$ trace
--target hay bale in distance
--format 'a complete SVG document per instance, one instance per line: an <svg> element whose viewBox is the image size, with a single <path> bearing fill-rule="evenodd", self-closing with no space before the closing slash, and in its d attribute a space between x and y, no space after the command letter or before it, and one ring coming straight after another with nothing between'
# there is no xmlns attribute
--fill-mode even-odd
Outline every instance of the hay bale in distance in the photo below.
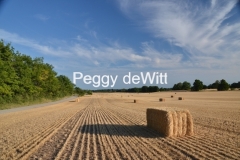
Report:
<svg viewBox="0 0 240 160"><path fill-rule="evenodd" d="M165 101L165 99L163 98L159 98L160 103L161 102Z"/></svg>
<svg viewBox="0 0 240 160"><path fill-rule="evenodd" d="M184 100L184 98L182 97L178 97L178 100Z"/></svg>
<svg viewBox="0 0 240 160"><path fill-rule="evenodd" d="M146 113L147 117L147 126L157 131L167 137L187 136L192 136L193 134L193 122L192 117L189 111L187 110L176 108L148 108Z"/></svg>
<svg viewBox="0 0 240 160"><path fill-rule="evenodd" d="M172 98L175 96L171 95L171 99Z"/></svg>
<svg viewBox="0 0 240 160"><path fill-rule="evenodd" d="M134 103L137 103L137 101L138 100L134 99Z"/></svg>
<svg viewBox="0 0 240 160"><path fill-rule="evenodd" d="M75 102L79 102L79 98L78 97L75 101Z"/></svg>

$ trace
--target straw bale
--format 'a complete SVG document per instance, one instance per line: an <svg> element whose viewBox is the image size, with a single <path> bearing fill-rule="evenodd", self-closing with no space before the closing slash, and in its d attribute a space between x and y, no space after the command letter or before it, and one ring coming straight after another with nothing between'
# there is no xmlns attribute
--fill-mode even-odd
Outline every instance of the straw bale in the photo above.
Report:
<svg viewBox="0 0 240 160"><path fill-rule="evenodd" d="M182 97L178 97L178 100L184 100L184 98Z"/></svg>
<svg viewBox="0 0 240 160"><path fill-rule="evenodd" d="M166 137L188 136L194 135L193 134L193 122L192 117L189 111L184 109L174 108L148 108L147 111L147 126L157 131Z"/></svg>
<svg viewBox="0 0 240 160"><path fill-rule="evenodd" d="M163 98L159 98L160 103L161 102L165 101L165 99Z"/></svg>

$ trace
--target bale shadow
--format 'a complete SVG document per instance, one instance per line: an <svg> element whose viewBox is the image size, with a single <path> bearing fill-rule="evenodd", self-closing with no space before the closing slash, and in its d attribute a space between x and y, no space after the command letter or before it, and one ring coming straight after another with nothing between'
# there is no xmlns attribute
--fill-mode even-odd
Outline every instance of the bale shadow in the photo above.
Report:
<svg viewBox="0 0 240 160"><path fill-rule="evenodd" d="M156 131L143 125L130 125L112 124L88 124L90 125L85 124L79 128L79 132L80 132L83 134L92 134L96 135L100 134L112 136L121 136L134 137L153 138L162 138L165 136L163 135L162 135Z"/></svg>
<svg viewBox="0 0 240 160"><path fill-rule="evenodd" d="M77 102L74 100L70 100L72 101L68 101L71 102Z"/></svg>

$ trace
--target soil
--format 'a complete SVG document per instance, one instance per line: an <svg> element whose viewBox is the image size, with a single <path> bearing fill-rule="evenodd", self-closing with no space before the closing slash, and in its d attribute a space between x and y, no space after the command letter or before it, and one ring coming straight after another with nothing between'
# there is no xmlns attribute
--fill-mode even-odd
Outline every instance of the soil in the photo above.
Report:
<svg viewBox="0 0 240 160"><path fill-rule="evenodd" d="M0 114L0 159L4 160L11 159L40 159L44 160L53 159L66 160L70 159L74 160L81 159L162 159L240 159L240 91L229 91L223 92L212 91L208 92L170 92L146 93L95 93L91 96L81 97L79 102L69 101L36 108L31 108L14 112L8 112ZM146 109L150 107L163 107L163 106L188 109L192 115L194 123L194 136L165 138L157 132L151 129L146 126ZM160 102L159 99L164 97L165 101ZM183 100L178 100L178 97L183 97ZM134 99L138 101L134 104ZM174 95L173 99L170 95Z"/></svg>

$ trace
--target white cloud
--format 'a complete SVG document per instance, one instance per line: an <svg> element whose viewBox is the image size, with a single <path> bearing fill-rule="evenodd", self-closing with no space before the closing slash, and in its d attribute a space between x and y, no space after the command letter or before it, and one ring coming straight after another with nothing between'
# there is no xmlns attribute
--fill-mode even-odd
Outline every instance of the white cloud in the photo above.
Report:
<svg viewBox="0 0 240 160"><path fill-rule="evenodd" d="M90 41L85 39L80 35L76 35L75 42L68 43L63 45L59 44L55 45L38 42L8 32L0 29L0 38L35 49L43 54L48 54L62 58L63 63L70 60L71 64L63 64L71 66L78 64L90 67L104 68L120 67L131 68L135 70L145 68L175 70L196 70L200 69L205 70L235 70L239 67L240 49L240 21L230 24L223 23L228 17L235 4L235 1L222 1L220 4L219 1L209 1L208 5L200 6L193 5L191 1L181 1L169 0L157 1L155 0L147 1L127 0L119 1L121 10L129 17L141 24L156 37L165 39L173 45L181 47L187 54L178 52L172 53L165 51L160 51L154 47L154 42L143 42L141 45L141 50L137 52L135 49L121 45L118 41L111 40L110 42L101 43L101 37L98 37L97 31L91 30L87 33L97 41Z"/></svg>
<svg viewBox="0 0 240 160"><path fill-rule="evenodd" d="M181 66L182 56L182 54L175 54L164 52L160 52L157 50L152 46L155 43L151 42L146 42L142 43L142 48L143 52L142 54L151 58L151 62L150 63L151 67L155 68L159 68L158 67L171 69L172 68L178 68L178 70Z"/></svg>
<svg viewBox="0 0 240 160"><path fill-rule="evenodd" d="M30 39L24 38L16 34L10 33L4 30L0 29L0 33L1 37L6 41L22 45L33 49L41 53L41 54L54 56L58 58L62 58L63 61L71 61L71 63L77 62L80 60L83 65L103 67L108 67L112 65L116 67L120 66L122 67L127 66L135 68L151 67L154 68L160 67L165 68L170 68L180 66L180 62L182 58L180 54L175 54L161 53L155 49L154 50L153 42L146 42L142 43L142 52L138 53L131 48L123 46L117 42L109 43L109 45L106 45L99 43L96 44L90 43L86 40L82 39L80 36L76 36L76 42L72 43L67 43L64 41L53 39L51 42L44 45L39 42Z"/></svg>
<svg viewBox="0 0 240 160"><path fill-rule="evenodd" d="M36 50L37 51L42 53L43 54L47 54L55 56L64 57L68 56L72 53L67 52L69 51L64 51L60 49L55 48L47 45L42 45L37 42L34 40L29 39L25 38L23 38L17 34L8 32L2 29L0 29L0 38L6 41L13 43L20 44L20 45L28 47Z"/></svg>
<svg viewBox="0 0 240 160"><path fill-rule="evenodd" d="M223 66L226 59L230 62L235 60L230 58L234 55L240 58L240 47L239 43L240 39L240 22L239 20L234 23L226 23L229 17L234 16L231 12L235 6L237 2L236 0L227 1L221 0L217 1L213 0L205 3L205 4L201 1L169 0L164 0L160 1L156 0L147 1L127 0L123 1L119 0L119 7L126 15L141 24L146 29L152 33L155 37L168 40L172 44L182 48L192 55L188 58L194 62L196 62L196 64L202 60L202 57L206 57L205 61L201 62L202 66L210 65L206 63L213 63L212 67L215 66ZM179 58L170 59L173 62L179 62Z"/></svg>
<svg viewBox="0 0 240 160"><path fill-rule="evenodd" d="M141 56L134 52L134 50L130 48L126 48L118 46L119 47L113 46L109 46L103 45L96 47L93 46L89 44L86 46L82 45L78 43L71 47L70 49L72 52L74 54L80 58L85 58L89 61L91 61L95 64L104 66L117 63L120 61L128 61L131 63L141 63L144 61L150 61L151 59L145 56Z"/></svg>
<svg viewBox="0 0 240 160"><path fill-rule="evenodd" d="M90 33L89 34L96 39L97 39L97 32L92 30L88 32Z"/></svg>
<svg viewBox="0 0 240 160"><path fill-rule="evenodd" d="M81 42L87 42L87 40L83 38L79 35L76 37L76 41L77 40Z"/></svg>
<svg viewBox="0 0 240 160"><path fill-rule="evenodd" d="M215 6L216 2L216 0L211 0L211 7L213 8Z"/></svg>

